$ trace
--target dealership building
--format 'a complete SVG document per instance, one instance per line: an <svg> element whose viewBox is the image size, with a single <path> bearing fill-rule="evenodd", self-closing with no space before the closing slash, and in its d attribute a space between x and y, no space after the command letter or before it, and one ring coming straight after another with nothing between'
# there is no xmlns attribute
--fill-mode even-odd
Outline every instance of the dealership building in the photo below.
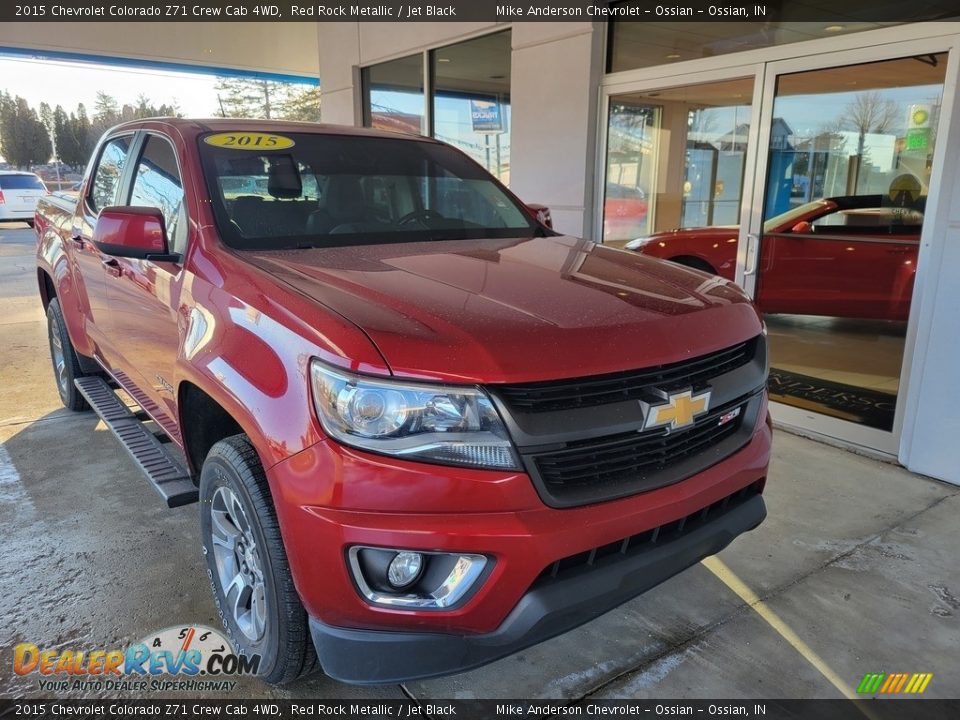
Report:
<svg viewBox="0 0 960 720"><path fill-rule="evenodd" d="M764 309L771 346L771 392L774 422L817 438L897 461L913 471L960 484L960 294L960 101L957 94L960 22L874 23L855 20L830 22L569 22L30 23L0 26L0 50L11 53L245 73L271 78L321 80L323 121L430 135L458 146L507 184L524 202L546 204L558 231L680 262L735 279ZM715 228L669 235L675 228Z"/></svg>

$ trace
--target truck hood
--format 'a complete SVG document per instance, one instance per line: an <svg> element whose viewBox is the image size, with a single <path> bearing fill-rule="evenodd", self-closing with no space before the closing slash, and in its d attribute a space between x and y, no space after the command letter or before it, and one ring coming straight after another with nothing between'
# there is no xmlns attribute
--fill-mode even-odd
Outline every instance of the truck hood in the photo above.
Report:
<svg viewBox="0 0 960 720"><path fill-rule="evenodd" d="M373 342L395 375L458 382L518 382L576 377L669 363L727 347L760 333L759 317L743 293L727 280L579 239L564 237L466 240L241 253L246 261L358 325Z"/></svg>

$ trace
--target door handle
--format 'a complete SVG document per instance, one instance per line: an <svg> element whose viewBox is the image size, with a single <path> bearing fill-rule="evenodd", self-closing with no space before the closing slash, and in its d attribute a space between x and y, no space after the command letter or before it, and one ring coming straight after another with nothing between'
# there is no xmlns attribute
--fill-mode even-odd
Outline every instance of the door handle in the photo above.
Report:
<svg viewBox="0 0 960 720"><path fill-rule="evenodd" d="M751 276L756 274L759 256L759 236L754 233L748 233L747 238L746 259L744 272L744 276Z"/></svg>
<svg viewBox="0 0 960 720"><path fill-rule="evenodd" d="M118 259L110 257L112 258L105 258L100 261L106 267L111 268L115 268L119 266Z"/></svg>
<svg viewBox="0 0 960 720"><path fill-rule="evenodd" d="M83 249L85 245L85 241L83 237L78 235L73 235L71 239L75 246L79 249Z"/></svg>

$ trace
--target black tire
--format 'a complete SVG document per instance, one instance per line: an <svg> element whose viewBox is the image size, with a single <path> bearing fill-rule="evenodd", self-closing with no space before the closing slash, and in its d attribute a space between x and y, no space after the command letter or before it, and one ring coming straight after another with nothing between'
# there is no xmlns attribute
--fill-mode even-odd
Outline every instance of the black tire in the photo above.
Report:
<svg viewBox="0 0 960 720"><path fill-rule="evenodd" d="M65 407L73 411L84 411L89 409L89 405L74 384L74 380L85 375L81 367L78 356L71 343L58 299L53 297L47 307L48 340L55 379L59 395Z"/></svg>
<svg viewBox="0 0 960 720"><path fill-rule="evenodd" d="M238 651L249 656L260 655L259 677L270 684L287 684L317 668L317 659L310 635L307 615L294 586L266 476L258 456L247 436L241 434L224 439L213 446L203 464L200 480L201 537L212 591L220 620ZM226 592L215 552L214 533L214 511L230 493L238 500L245 518L237 523L237 527L246 524L255 544L252 552L258 572L256 576L251 572L249 578L262 577L262 596L265 600L265 625L259 638L250 636L251 627L242 628L232 608L236 595ZM237 575L241 575L241 566L247 567L234 550L232 555ZM221 544L217 552L231 554ZM255 615L255 610L249 609L249 616Z"/></svg>

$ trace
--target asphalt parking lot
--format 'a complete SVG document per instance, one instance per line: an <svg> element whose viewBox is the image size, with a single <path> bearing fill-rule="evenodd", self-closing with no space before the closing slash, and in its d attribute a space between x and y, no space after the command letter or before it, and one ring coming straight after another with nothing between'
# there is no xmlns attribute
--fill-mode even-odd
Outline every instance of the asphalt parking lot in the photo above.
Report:
<svg viewBox="0 0 960 720"><path fill-rule="evenodd" d="M837 698L852 694L866 672L933 672L925 697L954 697L960 687L960 489L886 464L778 431L766 493L768 521L721 553L582 628L481 669L454 677L396 686L358 688L341 685L318 674L281 690L247 679L231 697L322 698L557 698L572 701L590 698ZM32 231L21 225L0 225L0 502L4 544L0 566L6 592L0 594L0 697L39 695L36 676L20 677L12 672L12 646L23 641L51 648L121 647L161 628L184 623L217 624L200 550L196 505L169 511L93 413L75 414L61 408L51 372L43 315L35 283Z"/></svg>

